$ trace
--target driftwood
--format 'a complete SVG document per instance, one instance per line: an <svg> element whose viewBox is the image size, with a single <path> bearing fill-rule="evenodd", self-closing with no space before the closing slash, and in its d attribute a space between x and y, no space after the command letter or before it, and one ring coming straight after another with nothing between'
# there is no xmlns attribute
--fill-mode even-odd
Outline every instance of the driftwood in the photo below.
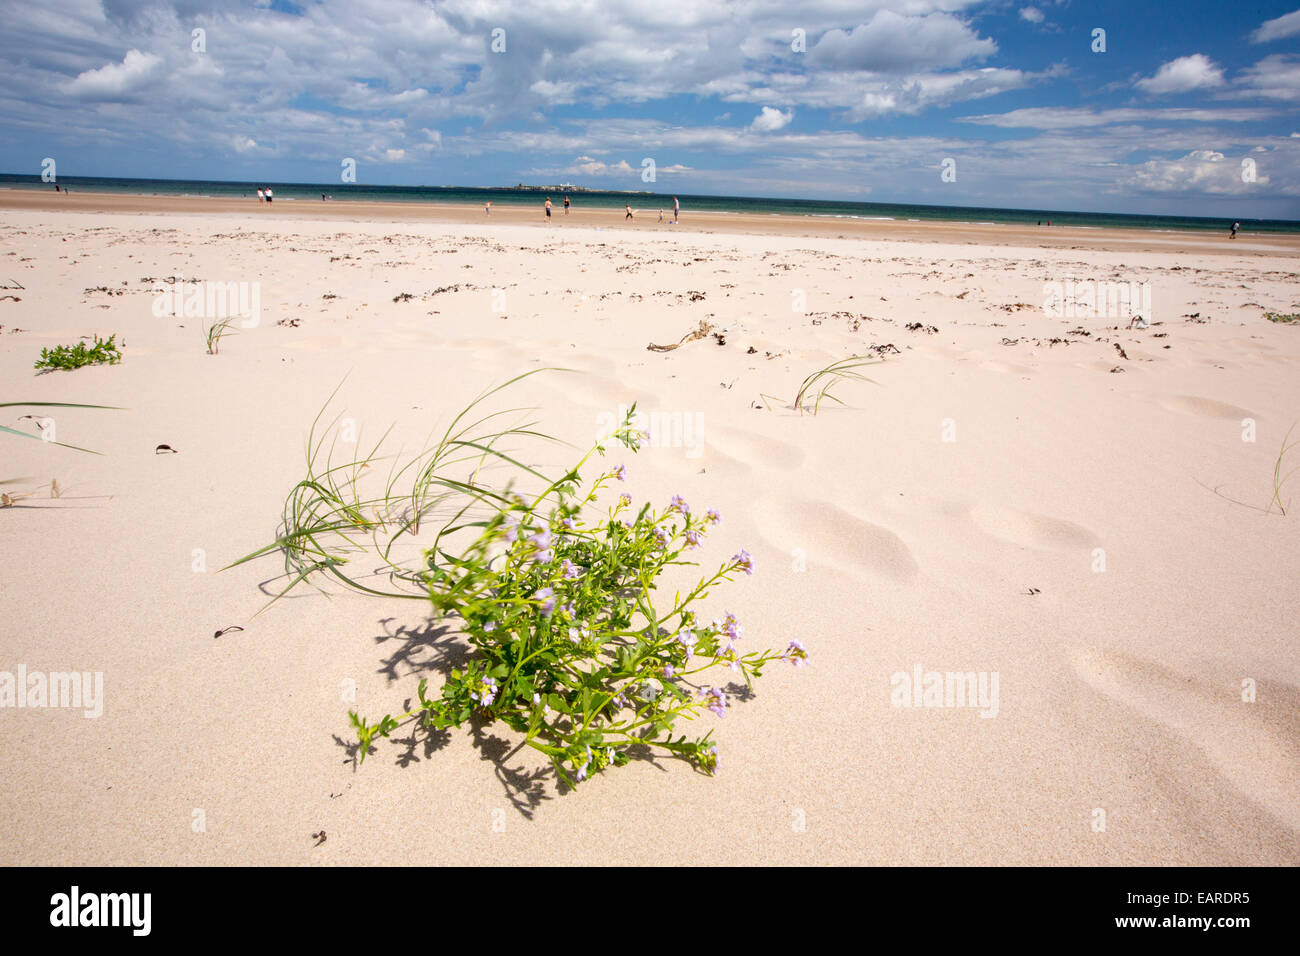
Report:
<svg viewBox="0 0 1300 956"><path fill-rule="evenodd" d="M647 346L648 350L658 352L666 352L674 350L687 342L703 338L712 331L713 325L701 319L697 328L689 332L680 339L678 343L665 345L660 345L652 343Z"/></svg>

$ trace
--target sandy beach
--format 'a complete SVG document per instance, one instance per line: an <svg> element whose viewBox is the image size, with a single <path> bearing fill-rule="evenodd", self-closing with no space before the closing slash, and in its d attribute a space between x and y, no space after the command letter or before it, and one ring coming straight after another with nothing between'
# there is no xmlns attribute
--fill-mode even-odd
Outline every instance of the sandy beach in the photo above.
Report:
<svg viewBox="0 0 1300 956"><path fill-rule="evenodd" d="M110 404L124 410L53 409L58 439L100 456L0 434L10 506L0 510L0 671L102 672L102 716L71 709L0 709L0 863L11 864L911 864L1294 865L1300 862L1300 595L1300 475L1272 505L1274 465L1288 429L1300 418L1300 325L1268 321L1264 314L1300 312L1300 238L722 215L684 211L680 227L583 208L546 226L538 209L276 202L0 190L0 400ZM301 477L308 428L337 385L332 409L356 424L360 448L392 426L391 447L415 448L482 390L539 367L565 368L521 381L508 402L579 449L625 404L693 427L626 457L629 494L662 505L675 493L724 516L701 561L750 550L756 571L708 598L711 613L736 612L750 648L808 645L808 667L774 667L722 717L702 716L717 738L721 769L712 779L677 761L634 761L566 793L504 726L452 733L436 747L382 740L361 768L352 759L347 711L397 712L459 652L425 605L302 587L258 614L283 583L280 557L219 569L274 539L286 494ZM208 355L199 318L156 312L158 284L171 277L256 285L260 312ZM899 681L930 672L975 673L996 681L997 699L981 707L900 706ZM1045 289L1147 283L1147 323L1045 307ZM802 379L836 360L865 353L882 359L815 416L789 407ZM40 349L115 333L122 363L37 375ZM575 454L557 446L529 463L561 470ZM0 424L34 433L27 409L3 409Z"/></svg>

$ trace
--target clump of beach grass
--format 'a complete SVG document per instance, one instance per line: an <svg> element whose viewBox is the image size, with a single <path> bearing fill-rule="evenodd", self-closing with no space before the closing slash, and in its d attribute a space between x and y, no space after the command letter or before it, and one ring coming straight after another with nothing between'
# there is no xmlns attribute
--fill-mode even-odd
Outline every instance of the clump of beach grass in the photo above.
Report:
<svg viewBox="0 0 1300 956"><path fill-rule="evenodd" d="M207 347L207 355L219 355L220 340L225 336L236 333L237 329L231 327L235 317L228 317L204 326L204 331Z"/></svg>
<svg viewBox="0 0 1300 956"><path fill-rule="evenodd" d="M1287 314L1271 312L1265 312L1264 317L1271 322L1282 324L1291 324L1300 323L1300 313L1293 313Z"/></svg>
<svg viewBox="0 0 1300 956"><path fill-rule="evenodd" d="M1294 422L1284 437L1280 450L1275 460L1273 475L1273 485L1274 493L1265 512L1270 513L1275 504L1281 515L1286 516L1289 510L1290 499L1283 503L1282 496L1282 490L1285 485L1300 469L1300 465L1285 471L1284 460L1286 455L1300 443L1300 439L1290 442L1290 437L1295 428Z"/></svg>
<svg viewBox="0 0 1300 956"><path fill-rule="evenodd" d="M823 401L829 400L841 405L846 404L831 391L843 381L858 381L876 384L874 380L861 373L859 369L866 366L883 364L883 359L873 356L857 355L836 361L808 375L800 385L789 407L802 413L809 412L815 416L818 412ZM764 400L773 400L774 396L762 394Z"/></svg>
<svg viewBox="0 0 1300 956"><path fill-rule="evenodd" d="M377 596L425 600L428 596L421 575L423 562L403 564L397 557L423 528L431 534L435 554L443 537L475 525L474 515L494 514L508 503L504 492L478 479L484 471L500 464L541 481L546 479L511 455L512 443L526 440L557 441L533 429L534 422L521 420L523 409L483 410L484 403L510 385L545 370L539 368L484 392L455 416L439 438L405 459L381 453L392 428L362 454L335 462L341 414L322 426L322 420L338 389L314 419L307 439L305 476L291 489L284 506L277 540L233 563L232 567L269 553L283 551L288 582L276 599L309 578L323 574L352 589ZM383 582L363 583L348 565L361 556L377 558ZM381 488L366 492L381 462L391 462Z"/></svg>

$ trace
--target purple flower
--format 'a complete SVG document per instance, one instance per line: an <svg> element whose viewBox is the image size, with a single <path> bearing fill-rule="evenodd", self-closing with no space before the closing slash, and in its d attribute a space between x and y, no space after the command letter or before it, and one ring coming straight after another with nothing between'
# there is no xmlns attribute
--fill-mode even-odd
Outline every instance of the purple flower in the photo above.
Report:
<svg viewBox="0 0 1300 956"><path fill-rule="evenodd" d="M733 556L732 560L734 569L742 570L748 575L752 575L753 571L753 560L748 551L742 548L738 554Z"/></svg>
<svg viewBox="0 0 1300 956"><path fill-rule="evenodd" d="M512 515L507 517L503 523L504 535L507 542L512 543L516 542L520 528L519 520Z"/></svg>
<svg viewBox="0 0 1300 956"><path fill-rule="evenodd" d="M480 704L484 708L488 707L494 702L497 692L496 680L491 677L484 677L470 693L471 698Z"/></svg>
<svg viewBox="0 0 1300 956"><path fill-rule="evenodd" d="M670 511L676 511L684 515L688 515L690 511L688 503L679 495L674 495L667 510Z"/></svg>
<svg viewBox="0 0 1300 956"><path fill-rule="evenodd" d="M807 661L808 657L806 650L803 644L796 640L792 640L780 660L790 663L797 667L803 667Z"/></svg>
<svg viewBox="0 0 1300 956"><path fill-rule="evenodd" d="M580 569L567 558L562 561L561 569L563 577L571 580L580 577Z"/></svg>
<svg viewBox="0 0 1300 956"><path fill-rule="evenodd" d="M563 517L559 523L567 530L574 530L577 526L571 517Z"/></svg>
<svg viewBox="0 0 1300 956"><path fill-rule="evenodd" d="M675 673L675 667L670 663L663 666L663 676L666 678L672 678Z"/></svg>
<svg viewBox="0 0 1300 956"><path fill-rule="evenodd" d="M686 660L689 661L692 655L695 646L698 641L697 635L692 631L687 630L678 634L677 639L685 648L686 652Z"/></svg>
<svg viewBox="0 0 1300 956"><path fill-rule="evenodd" d="M706 512L706 521L713 526L721 522L721 516L716 510L710 509Z"/></svg>
<svg viewBox="0 0 1300 956"><path fill-rule="evenodd" d="M711 774L716 771L718 764L718 757L716 744L708 748L697 751L697 758L705 771Z"/></svg>
<svg viewBox="0 0 1300 956"><path fill-rule="evenodd" d="M620 504L624 506L630 506L632 502L630 494L626 493L622 493L619 497Z"/></svg>
<svg viewBox="0 0 1300 956"><path fill-rule="evenodd" d="M552 533L548 530L544 530L528 539L529 543L539 550L544 551L550 548L552 541Z"/></svg>
<svg viewBox="0 0 1300 956"><path fill-rule="evenodd" d="M686 542L690 548L696 548L700 546L701 542L701 537L699 531L692 529L688 529L685 534Z"/></svg>
<svg viewBox="0 0 1300 956"><path fill-rule="evenodd" d="M721 623L715 622L731 641L736 641L740 639L743 629L736 617L731 612L727 612L725 618Z"/></svg>
<svg viewBox="0 0 1300 956"><path fill-rule="evenodd" d="M722 689L717 687L707 687L702 689L701 697L713 697L707 708L721 718L726 716L726 696Z"/></svg>
<svg viewBox="0 0 1300 956"><path fill-rule="evenodd" d="M543 613L549 615L554 609L556 603L553 589L549 587L544 587L536 592L533 596L533 599L543 601L542 608Z"/></svg>
<svg viewBox="0 0 1300 956"><path fill-rule="evenodd" d="M654 527L653 536L655 540L656 548L660 550L666 548L669 539L667 533L660 527Z"/></svg>
<svg viewBox="0 0 1300 956"><path fill-rule="evenodd" d="M485 633L489 633L494 632L497 626L495 621L488 620L483 626L483 630Z"/></svg>
<svg viewBox="0 0 1300 956"><path fill-rule="evenodd" d="M616 479L621 482L626 482L626 470L625 465L621 464L614 470L613 474Z"/></svg>

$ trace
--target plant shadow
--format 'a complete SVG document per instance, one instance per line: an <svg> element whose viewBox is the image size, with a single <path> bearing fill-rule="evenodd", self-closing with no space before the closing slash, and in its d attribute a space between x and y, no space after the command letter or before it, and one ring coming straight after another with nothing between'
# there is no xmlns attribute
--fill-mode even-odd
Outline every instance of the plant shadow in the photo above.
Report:
<svg viewBox="0 0 1300 956"><path fill-rule="evenodd" d="M438 675L445 681L453 670L466 667L473 658L472 649L462 641L454 628L428 619L416 625L401 624L392 616L378 621L381 631L374 639L377 645L393 645L378 669L392 683L404 678ZM554 781L556 791L562 795L570 790L550 764L533 768L511 761L526 745L522 742L515 744L491 732L492 724L475 716L467 727L473 746L484 760L493 764L494 773L510 803L519 814L531 820L542 802L552 799L549 784ZM428 758L451 743L452 730L428 727L420 719L412 719L407 726L408 733L379 740L372 744L366 755L373 756L386 741L399 748L394 762L403 769ZM345 760L357 771L360 761L360 743L335 734L333 740L345 753ZM408 712L417 704L413 698L406 698L401 709Z"/></svg>
<svg viewBox="0 0 1300 956"><path fill-rule="evenodd" d="M390 684L409 677L427 678L437 674L445 681L453 670L467 667L474 657L473 649L463 641L455 627L428 619L414 625L403 624L392 616L379 619L380 632L374 639L376 644L389 646L390 653L382 659L377 672L386 675ZM465 727L481 759L493 765L494 774L514 810L530 821L544 802L573 792L573 788L549 762L536 766L515 758L528 747L524 741L512 741L493 732L495 724L475 715ZM420 719L411 719L405 735L386 738L399 749L394 762L402 769L428 759L451 743L451 730L428 727ZM681 757L663 753L649 745L632 743L623 750L629 760L647 764L662 772L669 772L668 764L684 762ZM745 683L731 682L724 688L730 700L740 703L752 701L757 696ZM359 766L360 744L334 734L334 742L343 749L354 770ZM401 710L410 712L416 701L407 697ZM378 739L366 755L374 755L383 743ZM686 760L698 774L706 771Z"/></svg>
<svg viewBox="0 0 1300 956"><path fill-rule="evenodd" d="M374 638L376 644L389 646L391 653L382 662L378 672L386 675L390 684L404 677L424 677L435 673L446 679L454 669L467 667L472 658L472 650L449 625L436 623L430 618L415 626L398 623L395 617L385 617L378 622L383 631Z"/></svg>

